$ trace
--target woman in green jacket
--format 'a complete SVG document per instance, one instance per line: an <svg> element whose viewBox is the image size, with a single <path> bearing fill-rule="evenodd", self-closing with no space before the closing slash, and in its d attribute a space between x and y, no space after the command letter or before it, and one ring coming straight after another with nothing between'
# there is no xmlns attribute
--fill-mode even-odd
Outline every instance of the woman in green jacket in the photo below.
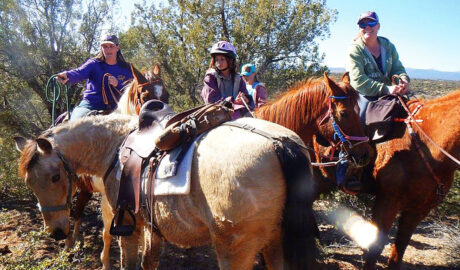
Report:
<svg viewBox="0 0 460 270"><path fill-rule="evenodd" d="M358 36L348 50L348 57L346 65L346 69L349 73L351 81L351 85L358 91L360 96L359 103L361 121L365 122L365 114L368 103L386 94L405 94L409 89L410 80L400 60L394 45L386 38L377 35L380 28L379 19L376 13L368 11L361 14L358 21L359 28L359 32ZM401 79L399 85L392 85L392 75L399 75Z"/></svg>

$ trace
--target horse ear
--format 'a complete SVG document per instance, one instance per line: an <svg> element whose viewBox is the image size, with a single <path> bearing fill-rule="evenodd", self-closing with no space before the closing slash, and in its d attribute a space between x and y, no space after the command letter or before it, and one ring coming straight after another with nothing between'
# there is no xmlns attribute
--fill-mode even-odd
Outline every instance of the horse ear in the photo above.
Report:
<svg viewBox="0 0 460 270"><path fill-rule="evenodd" d="M331 95L334 95L333 90L336 85L334 81L329 78L326 72L324 72L324 76L323 76L325 84L326 84L326 86L330 92Z"/></svg>
<svg viewBox="0 0 460 270"><path fill-rule="evenodd" d="M13 138L15 142L16 148L18 151L22 153L22 151L23 151L27 141L25 138L21 137L18 136Z"/></svg>
<svg viewBox="0 0 460 270"><path fill-rule="evenodd" d="M343 82L349 84L350 84L350 79L349 72L345 72L341 77L341 82Z"/></svg>
<svg viewBox="0 0 460 270"><path fill-rule="evenodd" d="M153 68L153 74L159 78L161 77L161 70L158 64L155 64Z"/></svg>
<svg viewBox="0 0 460 270"><path fill-rule="evenodd" d="M40 151L46 154L51 154L52 150L52 145L49 140L48 140L44 138L37 138L36 141Z"/></svg>
<svg viewBox="0 0 460 270"><path fill-rule="evenodd" d="M147 80L143 75L142 73L137 70L134 66L134 65L131 64L131 70L135 80L139 83L142 84L142 83L146 83L147 81Z"/></svg>

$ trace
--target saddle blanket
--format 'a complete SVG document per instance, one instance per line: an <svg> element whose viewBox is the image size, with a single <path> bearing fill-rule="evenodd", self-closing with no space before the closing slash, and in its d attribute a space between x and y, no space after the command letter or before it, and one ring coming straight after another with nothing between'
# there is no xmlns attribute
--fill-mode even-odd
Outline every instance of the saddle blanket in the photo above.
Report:
<svg viewBox="0 0 460 270"><path fill-rule="evenodd" d="M182 195L189 194L191 182L191 167L194 153L197 142L205 133L201 134L191 143L184 144L168 152L158 166L155 177L153 187L154 195ZM184 150L186 152L183 158L179 163L177 159L181 153L183 147L190 147ZM142 180L143 190L146 191L148 185L143 173Z"/></svg>

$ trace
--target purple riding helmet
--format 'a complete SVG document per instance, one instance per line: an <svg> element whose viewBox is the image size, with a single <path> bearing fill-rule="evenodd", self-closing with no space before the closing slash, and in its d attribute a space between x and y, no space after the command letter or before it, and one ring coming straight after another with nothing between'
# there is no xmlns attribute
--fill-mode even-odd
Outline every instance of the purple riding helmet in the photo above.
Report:
<svg viewBox="0 0 460 270"><path fill-rule="evenodd" d="M212 46L210 54L213 56L216 54L223 54L228 56L234 59L236 59L237 56L236 51L233 45L227 41L219 41Z"/></svg>

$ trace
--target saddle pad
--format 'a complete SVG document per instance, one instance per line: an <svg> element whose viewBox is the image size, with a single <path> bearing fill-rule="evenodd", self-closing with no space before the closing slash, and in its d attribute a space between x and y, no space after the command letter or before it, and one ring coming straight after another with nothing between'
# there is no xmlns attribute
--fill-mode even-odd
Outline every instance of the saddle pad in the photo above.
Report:
<svg viewBox="0 0 460 270"><path fill-rule="evenodd" d="M185 155L181 162L177 165L176 159L180 153L182 147L177 147L169 152L161 161L156 172L154 183L154 195L184 195L190 193L191 175L191 168L194 152L197 142L205 133L199 135L191 144L185 144L191 146L186 151Z"/></svg>

